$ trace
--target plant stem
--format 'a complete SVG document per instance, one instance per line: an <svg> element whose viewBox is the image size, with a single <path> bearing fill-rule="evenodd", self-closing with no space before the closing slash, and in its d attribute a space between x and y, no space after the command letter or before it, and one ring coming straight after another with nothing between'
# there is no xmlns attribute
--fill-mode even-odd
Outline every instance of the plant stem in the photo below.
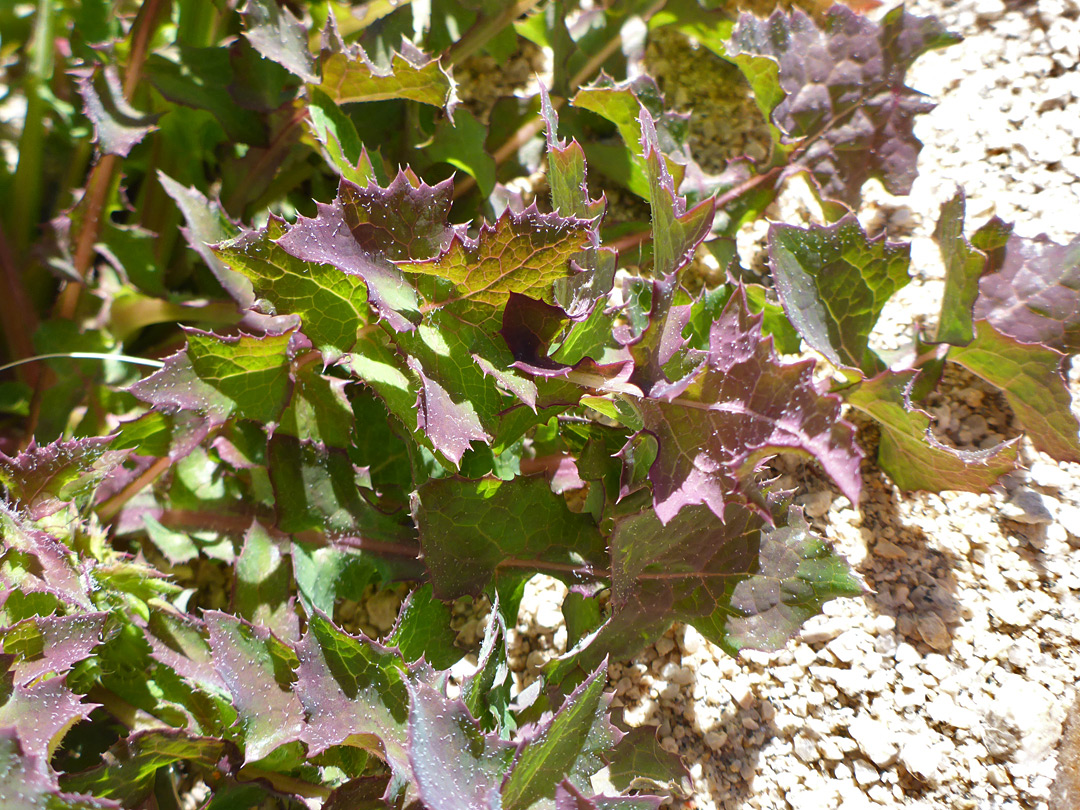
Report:
<svg viewBox="0 0 1080 810"><path fill-rule="evenodd" d="M517 0L508 5L498 14L480 19L456 42L446 52L446 63L450 66L456 65L486 45L489 41L506 27L536 6L542 0Z"/></svg>
<svg viewBox="0 0 1080 810"><path fill-rule="evenodd" d="M112 520L124 505L146 487L151 484L171 466L172 460L168 455L158 459L139 476L119 492L98 507L97 512L101 520L105 522Z"/></svg>
<svg viewBox="0 0 1080 810"><path fill-rule="evenodd" d="M10 358L28 357L34 353L32 336L37 328L36 314L22 283L22 276L17 267L2 227L0 227L0 318ZM32 365L20 370L20 376L31 386L36 385L41 371L38 367Z"/></svg>

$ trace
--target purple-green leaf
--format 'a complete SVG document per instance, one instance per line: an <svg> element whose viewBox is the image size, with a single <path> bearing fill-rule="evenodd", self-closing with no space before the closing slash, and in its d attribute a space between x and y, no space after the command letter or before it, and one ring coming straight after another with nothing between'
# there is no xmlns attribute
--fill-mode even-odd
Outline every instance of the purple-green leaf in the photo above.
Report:
<svg viewBox="0 0 1080 810"><path fill-rule="evenodd" d="M951 348L947 359L960 365L1002 390L1009 405L1036 448L1059 461L1080 461L1079 425L1071 410L1071 397L1062 372L1065 356L1056 350L1037 344L1024 343L998 332L986 321L975 321L975 339L967 346Z"/></svg>
<svg viewBox="0 0 1080 810"><path fill-rule="evenodd" d="M107 614L94 612L62 616L49 616L28 618L7 628L0 629L0 637L4 652L18 655L14 668L14 684L26 686L48 674L63 675L79 662L89 657L97 646L102 643Z"/></svg>
<svg viewBox="0 0 1080 810"><path fill-rule="evenodd" d="M602 570L605 563L605 542L591 516L571 512L562 498L552 493L545 477L520 477L508 482L491 479L478 481L449 477L430 481L417 490L413 507L425 563L430 573L435 593L439 598L453 598L465 594L479 594L503 566L519 567L523 562L558 576L590 565Z"/></svg>
<svg viewBox="0 0 1080 810"><path fill-rule="evenodd" d="M295 657L291 650L264 628L257 627L220 611L206 611L204 615L215 665L227 686L238 714L237 722L246 763L262 759L282 745L300 739L304 729L304 710L298 698L291 690Z"/></svg>
<svg viewBox="0 0 1080 810"><path fill-rule="evenodd" d="M660 522L668 523L687 505L704 504L722 519L726 504L755 499L755 490L749 479L759 462L779 452L795 452L813 457L854 504L858 502L860 488L859 463L862 455L854 439L854 428L840 418L840 399L820 392L812 379L812 362L779 365L770 339L761 337L761 316L748 313L743 294L733 295L711 328L709 348L702 365L665 399L643 399L639 404L645 420L645 429L656 437L659 449L649 475L653 488L653 503Z"/></svg>
<svg viewBox="0 0 1080 810"><path fill-rule="evenodd" d="M314 59L308 47L308 33L305 27L288 8L279 4L278 0L248 0L244 8L243 17L245 25L244 36L262 56L281 65L306 82L318 82L318 76L315 70Z"/></svg>
<svg viewBox="0 0 1080 810"><path fill-rule="evenodd" d="M1065 353L1080 352L1080 237L1065 245L1059 245L1043 235L1032 240L1010 235L1002 251L995 252L979 283L974 315L976 319L985 320L999 333L1023 343L1040 344Z"/></svg>
<svg viewBox="0 0 1080 810"><path fill-rule="evenodd" d="M1018 450L1016 440L1005 442L991 448L974 451L957 450L940 443L930 430L930 417L926 412L913 406L908 396L916 372L895 373L886 371L845 393L845 401L877 421L882 431L877 462L899 488L906 490L961 490L985 493L1001 476L1015 468Z"/></svg>
<svg viewBox="0 0 1080 810"><path fill-rule="evenodd" d="M88 583L69 549L50 535L27 524L26 520L6 503L0 500L0 534L4 542L4 551L0 558L0 583L5 586L16 588L24 593L44 592L52 594L64 602L89 610L91 606Z"/></svg>
<svg viewBox="0 0 1080 810"><path fill-rule="evenodd" d="M312 757L334 745L351 745L375 752L388 764L399 780L412 780L408 734L409 697L402 669L403 662L396 652L363 637L354 637L339 629L322 614L315 613L310 616L307 632L295 648L300 662L296 674L296 693L304 706L305 719L302 737Z"/></svg>
<svg viewBox="0 0 1080 810"><path fill-rule="evenodd" d="M773 278L788 318L805 341L835 365L855 368L870 376L882 370L882 362L868 347L868 338L889 298L909 282L910 245L886 242L884 236L868 239L854 216L848 215L833 225L804 228L773 224L769 231L769 257Z"/></svg>
<svg viewBox="0 0 1080 810"><path fill-rule="evenodd" d="M409 756L419 800L427 810L501 810L500 789L517 747L497 735L485 733L460 700L450 700L425 683L413 680L408 683L410 702L408 729Z"/></svg>
<svg viewBox="0 0 1080 810"><path fill-rule="evenodd" d="M77 78L78 90L84 101L84 112L93 124L96 140L102 153L127 157L131 150L151 132L157 129L158 115L146 115L132 108L125 99L121 80L114 66L101 70L95 69Z"/></svg>
<svg viewBox="0 0 1080 810"><path fill-rule="evenodd" d="M41 447L32 441L26 450L12 458L0 452L0 480L17 506L26 510L32 520L39 520L58 511L71 501L89 496L108 473L122 462L127 455L125 451L110 450L111 437L89 437L80 439L62 440Z"/></svg>

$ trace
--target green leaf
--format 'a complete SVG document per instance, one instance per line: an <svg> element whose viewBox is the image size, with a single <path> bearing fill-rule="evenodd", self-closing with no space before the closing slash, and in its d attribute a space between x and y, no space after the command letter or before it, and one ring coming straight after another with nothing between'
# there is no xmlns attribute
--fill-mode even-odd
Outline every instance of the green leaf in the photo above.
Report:
<svg viewBox="0 0 1080 810"><path fill-rule="evenodd" d="M476 181L483 200L489 197L496 183L496 163L486 149L487 129L467 109L461 109L455 112L453 122L445 118L437 124L432 143L423 150L434 162L444 162L472 176Z"/></svg>
<svg viewBox="0 0 1080 810"><path fill-rule="evenodd" d="M332 99L316 87L309 87L308 115L306 122L315 138L323 145L332 165L343 178L364 187L375 178L374 168L353 122Z"/></svg>
<svg viewBox="0 0 1080 810"><path fill-rule="evenodd" d="M939 491L946 490L987 491L1001 476L1015 468L1018 450L1016 440L1005 442L992 448L976 451L956 450L940 443L930 431L930 418L927 413L912 406L909 396L916 372L885 372L845 392L845 400L877 421L882 431L877 461L900 489Z"/></svg>
<svg viewBox="0 0 1080 810"><path fill-rule="evenodd" d="M438 671L448 669L465 655L465 651L455 646L455 633L451 626L452 615L448 604L434 598L431 585L425 584L411 591L401 608L397 622L385 643L397 648L405 661L411 663L422 658Z"/></svg>
<svg viewBox="0 0 1080 810"><path fill-rule="evenodd" d="M490 479L474 481L450 477L431 481L419 488L413 507L425 563L430 573L435 595L441 598L453 598L466 594L478 594L498 574L500 567L527 562L556 576L591 567L602 568L605 564L605 542L591 517L570 512L562 498L552 494L544 477L523 477L506 482Z"/></svg>
<svg viewBox="0 0 1080 810"><path fill-rule="evenodd" d="M957 193L942 205L934 236L939 246L946 271L944 292L935 341L960 346L968 345L974 336L972 312L979 291L979 279L986 266L986 255L974 248L962 237L965 214L965 195L959 188Z"/></svg>
<svg viewBox="0 0 1080 810"><path fill-rule="evenodd" d="M345 52L331 54L324 59L322 66L322 81L319 87L329 98L338 103L367 102L391 99L406 99L438 107L452 108L455 101L455 83L437 59L430 59L412 47L407 54L394 52L388 68L380 68L371 61L362 47L357 45Z"/></svg>
<svg viewBox="0 0 1080 810"><path fill-rule="evenodd" d="M1035 447L1059 461L1080 461L1080 443L1077 420L1071 411L1071 397L1062 372L1064 355L1054 349L1035 344L1026 344L1000 334L986 321L976 321L975 338L968 346L951 348L947 359L960 365L1000 389Z"/></svg>
<svg viewBox="0 0 1080 810"><path fill-rule="evenodd" d="M885 242L884 236L868 239L854 216L848 215L833 225L804 228L773 224L769 232L770 265L775 283L789 320L806 342L837 366L860 369L868 377L884 369L882 362L868 347L868 339L888 298L909 282L910 245Z"/></svg>
<svg viewBox="0 0 1080 810"><path fill-rule="evenodd" d="M522 749L502 788L502 807L506 810L525 810L542 799L554 799L556 787L577 762L595 723L604 721L606 714L606 701L602 700L607 668L605 661L590 677L565 699L562 707L549 719L540 723L537 728L530 730L529 741Z"/></svg>
<svg viewBox="0 0 1080 810"><path fill-rule="evenodd" d="M290 598L291 573L288 561L275 540L259 522L254 522L245 535L243 547L235 562L233 608L237 615L255 625L266 627L279 638L287 641L299 638L299 621Z"/></svg>
<svg viewBox="0 0 1080 810"><path fill-rule="evenodd" d="M211 388L228 401L230 411L241 417L264 423L277 423L290 396L289 362L287 352L292 333L256 337L243 335L232 338L188 330L188 355L192 370L202 383Z"/></svg>

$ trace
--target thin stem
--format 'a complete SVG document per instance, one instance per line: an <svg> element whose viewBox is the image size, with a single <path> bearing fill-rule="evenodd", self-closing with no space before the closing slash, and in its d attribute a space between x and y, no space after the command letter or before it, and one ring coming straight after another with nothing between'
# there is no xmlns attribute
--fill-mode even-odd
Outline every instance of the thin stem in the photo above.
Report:
<svg viewBox="0 0 1080 810"><path fill-rule="evenodd" d="M114 518L123 506L136 495L152 483L172 465L172 459L167 456L158 459L137 478L118 493L103 503L97 510L98 514L102 521L107 522Z"/></svg>
<svg viewBox="0 0 1080 810"><path fill-rule="evenodd" d="M506 7L496 15L478 20L461 38L448 49L446 56L446 63L451 66L456 65L483 47L495 36L506 27L540 3L542 0L517 0Z"/></svg>
<svg viewBox="0 0 1080 810"><path fill-rule="evenodd" d="M52 353L25 357L0 366L0 372L22 365L50 359L86 359L115 360L135 365L139 365L156 368L160 368L164 366L163 362L155 360L126 355L92 352L64 352L60 353Z"/></svg>

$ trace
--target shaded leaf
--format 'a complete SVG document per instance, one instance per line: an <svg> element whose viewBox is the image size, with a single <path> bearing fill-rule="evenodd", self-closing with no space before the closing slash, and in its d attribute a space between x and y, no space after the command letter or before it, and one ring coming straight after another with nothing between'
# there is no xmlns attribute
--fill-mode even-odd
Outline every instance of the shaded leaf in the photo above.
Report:
<svg viewBox="0 0 1080 810"><path fill-rule="evenodd" d="M287 641L299 638L299 621L289 594L291 579L290 565L274 540L263 526L255 521L245 535L243 547L235 562L233 608L238 616L270 630L279 638Z"/></svg>
<svg viewBox="0 0 1080 810"><path fill-rule="evenodd" d="M972 451L956 450L939 442L931 431L929 414L913 406L909 397L916 372L884 373L861 383L855 389L845 392L845 400L877 421L882 429L881 442L878 453L878 463L899 488L907 490L964 490L974 492L985 492L1016 465L1018 449L1015 439L984 450Z"/></svg>
<svg viewBox="0 0 1080 810"><path fill-rule="evenodd" d="M909 282L910 245L885 242L884 236L868 240L854 215L848 215L832 226L803 228L773 224L769 231L769 255L772 274L788 319L807 343L836 365L860 369L867 376L883 370L883 363L868 347L868 339L888 298Z"/></svg>
<svg viewBox="0 0 1080 810"><path fill-rule="evenodd" d="M476 481L450 477L430 481L418 489L414 499L413 513L419 532L424 561L430 573L435 595L445 599L467 594L479 594L497 573L501 565L520 565L524 560L555 575L591 566L603 567L605 543L591 517L570 512L563 499L551 492L545 477L520 477L508 482L491 479Z"/></svg>
<svg viewBox="0 0 1080 810"><path fill-rule="evenodd" d="M395 626L386 640L388 645L396 647L405 661L411 664L421 658L437 670L448 669L465 655L465 651L455 646L456 634L451 626L452 613L449 606L444 602L434 598L431 584L425 584L411 591L402 605Z"/></svg>
<svg viewBox="0 0 1080 810"><path fill-rule="evenodd" d="M187 224L181 231L189 245L204 261L227 293L232 296L241 308L250 308L254 302L251 283L241 275L226 267L213 251L211 246L237 236L239 230L222 208L218 200L210 200L195 188L186 187L159 171L157 177L163 188L177 204Z"/></svg>

